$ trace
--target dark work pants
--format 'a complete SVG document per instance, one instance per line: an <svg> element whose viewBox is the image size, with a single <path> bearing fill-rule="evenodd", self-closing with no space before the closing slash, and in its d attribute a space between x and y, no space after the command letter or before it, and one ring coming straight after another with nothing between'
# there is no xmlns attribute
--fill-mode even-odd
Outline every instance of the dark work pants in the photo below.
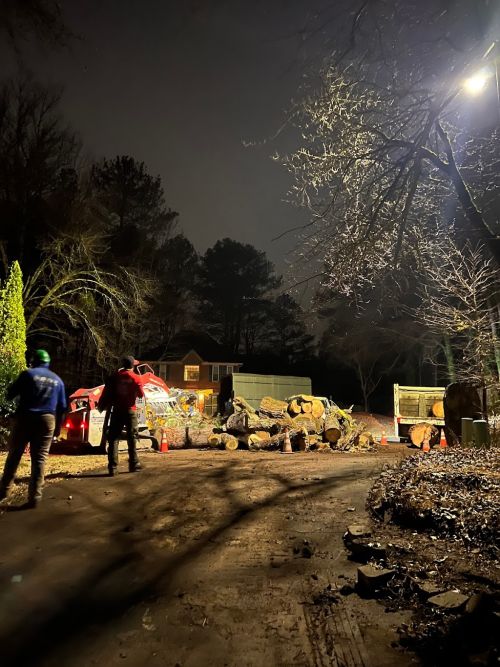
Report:
<svg viewBox="0 0 500 667"><path fill-rule="evenodd" d="M31 467L31 474L29 486L29 501L37 501L41 499L44 480L45 465L52 441L55 428L55 415L48 413L43 414L31 413L16 415L11 436L8 455L6 460L2 479L0 483L0 491L7 493L14 478L22 456L28 444L30 445Z"/></svg>
<svg viewBox="0 0 500 667"><path fill-rule="evenodd" d="M125 430L127 439L129 459L129 468L134 469L139 463L136 448L137 435L138 431L137 413L133 410L116 410L114 407L110 418L109 429L108 464L109 469L116 469L118 465L118 454L119 442L121 438L122 431Z"/></svg>

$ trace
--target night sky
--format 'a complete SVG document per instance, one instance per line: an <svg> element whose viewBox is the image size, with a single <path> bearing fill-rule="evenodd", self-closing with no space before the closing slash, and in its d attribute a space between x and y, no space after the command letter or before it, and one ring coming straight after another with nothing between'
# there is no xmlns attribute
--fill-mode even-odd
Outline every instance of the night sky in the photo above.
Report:
<svg viewBox="0 0 500 667"><path fill-rule="evenodd" d="M295 141L293 131L282 132L276 140L272 138L283 123L291 98L296 94L308 64L307 45L301 44L300 31L307 23L311 4L295 0L251 2L244 0L201 2L187 1L91 0L63 3L69 27L80 35L67 51L26 54L25 58L39 79L59 83L65 87L62 109L69 123L80 133L86 155L91 158L127 153L145 162L152 173L161 175L169 205L180 212L180 226L200 252L225 235L263 248L282 270L282 258L293 244L293 236L278 242L271 241L275 235L306 220L305 215L284 201L290 180L283 168L269 158L277 150L284 152ZM244 142L257 142L257 146L245 147Z"/></svg>

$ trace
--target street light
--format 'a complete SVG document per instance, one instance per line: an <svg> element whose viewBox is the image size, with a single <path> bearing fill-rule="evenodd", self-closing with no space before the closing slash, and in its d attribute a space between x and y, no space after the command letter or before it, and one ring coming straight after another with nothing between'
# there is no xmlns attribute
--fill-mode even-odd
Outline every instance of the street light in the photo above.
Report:
<svg viewBox="0 0 500 667"><path fill-rule="evenodd" d="M488 71L484 70L480 70L470 77L464 81L464 87L467 92L471 95L477 95L481 93L487 85L488 79L491 75Z"/></svg>

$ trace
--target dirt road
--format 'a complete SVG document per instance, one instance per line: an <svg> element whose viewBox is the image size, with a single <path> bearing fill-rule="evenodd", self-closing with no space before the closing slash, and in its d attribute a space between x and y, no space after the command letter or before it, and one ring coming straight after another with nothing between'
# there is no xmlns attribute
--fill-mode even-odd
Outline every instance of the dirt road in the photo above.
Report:
<svg viewBox="0 0 500 667"><path fill-rule="evenodd" d="M408 619L405 613L386 613L379 603L350 595L335 604L313 602L329 583L334 588L355 577L357 565L347 560L341 538L347 524L360 522L365 515L364 502L370 481L385 462L403 455L403 449L389 448L375 455L339 455L185 451L142 455L146 469L138 475L123 473L113 479L93 472L47 486L43 505L35 511L4 511L0 518L0 649L3 665L26 665L86 667L91 665L204 666L325 666L376 667L412 665L411 657L391 647L397 625Z"/></svg>

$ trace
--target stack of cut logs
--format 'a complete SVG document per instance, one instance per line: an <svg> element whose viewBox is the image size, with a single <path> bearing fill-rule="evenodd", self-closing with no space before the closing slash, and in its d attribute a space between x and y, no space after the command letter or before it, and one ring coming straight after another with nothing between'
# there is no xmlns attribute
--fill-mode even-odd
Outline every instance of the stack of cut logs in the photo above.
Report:
<svg viewBox="0 0 500 667"><path fill-rule="evenodd" d="M364 425L356 422L349 412L332 405L327 409L321 400L313 396L303 394L290 397L286 402L269 397L263 398L257 411L242 398L237 396L233 402L234 411L220 428L215 428L208 438L208 444L212 447L233 450L239 447L252 450L278 450L283 446L285 426L288 429L293 449L304 451L308 449L322 451L358 449L369 449L374 443L371 434L366 431Z"/></svg>

